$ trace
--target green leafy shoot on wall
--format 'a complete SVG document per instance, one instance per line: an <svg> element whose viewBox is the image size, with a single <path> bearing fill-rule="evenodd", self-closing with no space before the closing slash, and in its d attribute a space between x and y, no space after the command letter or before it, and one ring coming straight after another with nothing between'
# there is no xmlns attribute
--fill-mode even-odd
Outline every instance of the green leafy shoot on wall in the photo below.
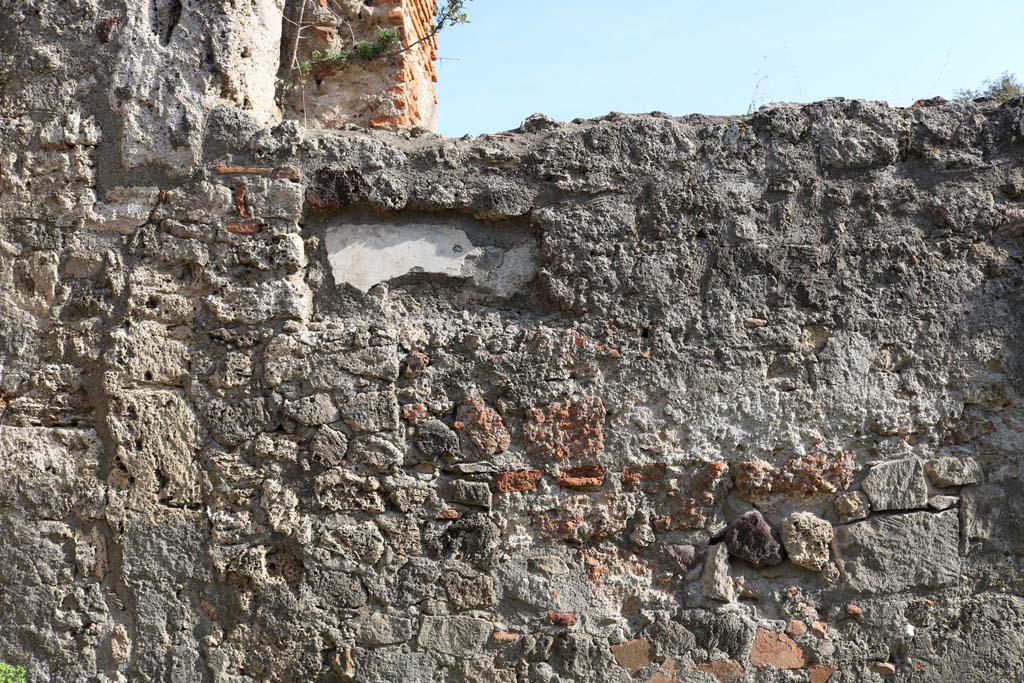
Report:
<svg viewBox="0 0 1024 683"><path fill-rule="evenodd" d="M392 53L400 46L401 40L398 30L380 27L375 41L358 41L350 51L344 49L326 52L316 51L312 52L310 60L299 63L299 67L304 74L338 69L342 68L354 60L371 61Z"/></svg>
<svg viewBox="0 0 1024 683"><path fill-rule="evenodd" d="M1005 71L1000 77L986 80L981 88L975 89L966 89L958 91L955 96L958 101L967 101L979 98L993 98L1003 104L1013 98L1024 96L1024 83L1013 74Z"/></svg>
<svg viewBox="0 0 1024 683"><path fill-rule="evenodd" d="M0 661L0 683L26 683L26 672L24 668L20 666L12 666Z"/></svg>
<svg viewBox="0 0 1024 683"><path fill-rule="evenodd" d="M356 61L372 61L377 59L396 56L413 48L436 35L442 30L450 26L470 23L465 8L466 0L445 0L439 4L436 19L431 29L426 35L407 46L402 46L401 36L398 30L390 28L378 28L375 41L365 40L356 42L350 49L341 49L324 52L318 51L312 52L309 60L296 63L300 77L312 74L321 74L341 69Z"/></svg>

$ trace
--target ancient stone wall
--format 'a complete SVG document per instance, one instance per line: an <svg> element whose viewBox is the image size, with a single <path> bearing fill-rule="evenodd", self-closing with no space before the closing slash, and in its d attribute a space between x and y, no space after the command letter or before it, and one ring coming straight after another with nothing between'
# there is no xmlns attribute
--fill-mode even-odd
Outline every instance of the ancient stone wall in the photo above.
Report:
<svg viewBox="0 0 1024 683"><path fill-rule="evenodd" d="M617 115L562 125L537 115L512 132L451 141L416 128L391 132L317 129L269 115L254 93L278 64L276 53L239 59L256 26L280 43L279 4L41 2L0 6L15 28L0 38L0 660L27 666L32 682L373 683L986 682L1024 677L1024 354L1024 102L945 104L904 109L840 99L807 105L774 105L740 118Z"/></svg>

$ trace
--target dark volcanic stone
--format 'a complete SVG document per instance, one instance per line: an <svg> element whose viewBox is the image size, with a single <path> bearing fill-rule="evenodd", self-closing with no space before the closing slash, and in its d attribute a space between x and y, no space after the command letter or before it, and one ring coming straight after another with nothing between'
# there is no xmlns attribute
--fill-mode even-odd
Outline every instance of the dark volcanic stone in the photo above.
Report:
<svg viewBox="0 0 1024 683"><path fill-rule="evenodd" d="M447 455L456 455L459 451L459 442L458 435L442 422L435 419L431 419L421 422L417 427L413 441L420 451L431 458L441 458Z"/></svg>
<svg viewBox="0 0 1024 683"><path fill-rule="evenodd" d="M748 562L756 567L772 566L781 563L783 558L783 551L779 535L766 521L759 511L750 511L741 516L727 532L725 537L726 545L731 555Z"/></svg>
<svg viewBox="0 0 1024 683"><path fill-rule="evenodd" d="M702 564L706 556L707 552L707 548L698 548L690 544L680 545L667 544L664 549L667 555L672 558L681 569L688 572L694 569Z"/></svg>

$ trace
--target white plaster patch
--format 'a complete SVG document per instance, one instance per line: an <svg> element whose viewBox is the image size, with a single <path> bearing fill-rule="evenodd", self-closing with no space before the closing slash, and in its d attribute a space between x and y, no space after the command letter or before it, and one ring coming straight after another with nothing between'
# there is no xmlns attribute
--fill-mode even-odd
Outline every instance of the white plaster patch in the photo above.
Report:
<svg viewBox="0 0 1024 683"><path fill-rule="evenodd" d="M496 296L510 296L532 279L536 271L536 247L530 239L520 241L507 250L489 246L475 246L463 230L438 223L417 222L401 224L369 223L347 224L327 229L325 243L335 284L348 284L365 293L376 285L410 273L428 273L470 279L479 287Z"/></svg>

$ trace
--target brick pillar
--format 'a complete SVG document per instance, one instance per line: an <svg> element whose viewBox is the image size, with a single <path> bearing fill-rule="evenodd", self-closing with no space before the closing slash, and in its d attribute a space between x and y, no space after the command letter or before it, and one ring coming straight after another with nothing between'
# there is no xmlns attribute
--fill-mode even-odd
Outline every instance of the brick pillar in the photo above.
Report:
<svg viewBox="0 0 1024 683"><path fill-rule="evenodd" d="M433 27L435 6L431 0L376 0L375 5L388 6L387 21L401 32L404 46L417 44L398 58L399 71L395 74L395 82L388 92L394 95L395 106L403 113L392 116L381 116L370 120L371 126L403 126L416 125L435 130L437 126L437 99L434 84L437 80L435 61L437 57L437 36L430 36Z"/></svg>
<svg viewBox="0 0 1024 683"><path fill-rule="evenodd" d="M437 79L435 67L437 40L432 34L435 10L434 0L375 0L369 5L362 0L289 0L282 56L282 76L292 84L283 99L285 117L296 119L316 128L339 128L347 124L375 127L420 126L436 130L437 104L434 83ZM325 54L350 49L358 40L374 41L381 27L399 30L403 46L411 48L394 57L368 61L354 60L341 69L314 69L300 77L290 68L293 52L298 63L309 61L314 53ZM301 8L304 27L296 49L294 42L294 28Z"/></svg>

